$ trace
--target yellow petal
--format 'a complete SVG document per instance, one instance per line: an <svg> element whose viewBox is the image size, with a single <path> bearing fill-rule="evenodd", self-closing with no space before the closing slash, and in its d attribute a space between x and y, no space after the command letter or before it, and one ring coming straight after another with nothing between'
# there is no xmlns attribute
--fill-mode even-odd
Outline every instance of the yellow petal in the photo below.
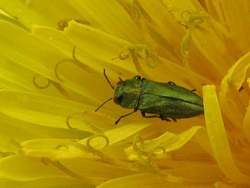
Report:
<svg viewBox="0 0 250 188"><path fill-rule="evenodd" d="M70 5L69 1L65 0L52 2L49 0L40 1L38 0L26 1L22 1L16 0L10 1L6 0L2 0L0 3L0 7L2 7L4 11L5 11L13 17L16 18L16 21L28 28L30 28L35 24L45 25L50 26L56 28L60 22L60 21L64 20L68 20L75 19L85 20L85 19L81 14L81 12L77 12L75 8Z"/></svg>
<svg viewBox="0 0 250 188"><path fill-rule="evenodd" d="M243 127L244 133L248 140L250 140L250 106L248 106L247 109L246 113L244 117L243 123Z"/></svg>
<svg viewBox="0 0 250 188"><path fill-rule="evenodd" d="M177 178L170 175L168 176L164 176L153 174L135 174L137 175L133 175L115 179L106 182L96 187L99 188L108 188L112 187L119 188L125 188L129 187L131 188L135 188L143 186L145 188L156 188L154 187L161 188L167 188L165 187L172 188L193 187L195 188L202 187L206 188L208 187L212 188L212 185L203 184L201 185L197 185L190 183L185 183L180 180Z"/></svg>
<svg viewBox="0 0 250 188"><path fill-rule="evenodd" d="M37 74L42 76L56 84L57 82L61 82L61 83L75 92L84 96L92 96L93 92L90 94L85 91L91 92L93 90L88 89L82 84L81 80L86 80L86 76L91 77L86 72L78 68L73 62L74 61L64 62L69 58L58 48L51 44L51 45L47 42L9 23L1 21L0 24L0 28L2 28L0 34L0 39L2 39L0 44L0 48L5 52L3 56L10 61L17 63L26 68L34 72L35 76ZM68 90L64 91L65 89L61 87L62 93L63 91L67 94L64 95L69 95L72 93L68 93ZM103 82L106 81L99 75L100 80ZM98 84L101 86L106 86L106 84ZM102 90L107 92L107 89ZM14 36L20 36L17 38ZM94 77L92 74L92 80ZM61 86L56 85L60 88ZM68 79L63 79L66 77ZM32 79L29 81L32 82Z"/></svg>
<svg viewBox="0 0 250 188"><path fill-rule="evenodd" d="M149 140L147 140L143 141L141 148L142 151L150 154L152 153L156 155L162 155L168 152L174 151L179 149L184 145L191 140L191 138L203 127L197 126L195 126L177 135L173 133L169 132L166 132L160 136L156 138ZM131 154L133 159L135 157L134 151L135 153L138 151L134 150L134 146L131 146L126 149L126 153L130 156L127 157L131 159Z"/></svg>
<svg viewBox="0 0 250 188"><path fill-rule="evenodd" d="M127 71L133 71L135 75L135 69L132 62L129 59L121 61L118 57L123 49L127 47L129 43L113 36L96 29L76 23L72 25L70 21L69 28L62 32L48 27L40 26L34 26L32 31L35 36L47 41L48 42L65 53L70 59L66 63L59 65L58 72L62 80L64 85L69 85L74 88L77 92L81 91L81 95L90 96L94 95L96 99L100 96L98 91L102 90L104 95L108 91L110 91L107 95L111 95L111 91L103 75L103 70L106 69L108 76L112 83L116 83L119 76L123 76L127 77ZM67 73L74 71L75 77ZM90 80L83 85L82 80ZM95 82L99 87L95 87L91 82ZM76 64L78 65L77 69L71 65ZM95 75L98 71L99 75ZM97 58L96 54L99 54Z"/></svg>
<svg viewBox="0 0 250 188"><path fill-rule="evenodd" d="M250 140L250 105L248 102L248 107L247 107L243 122L243 130L245 135L248 140ZM249 78L247 79L248 85L249 87L250 85L250 80Z"/></svg>
<svg viewBox="0 0 250 188"><path fill-rule="evenodd" d="M32 32L35 36L47 41L48 42L52 45L58 48L60 48L63 53L67 54L67 56L72 58L72 63L80 63L81 67L82 68L91 73L92 73L98 70L102 72L103 72L103 67L100 66L100 62L96 60L96 57L93 57L85 51L85 49L80 48L77 41L75 43L63 32L50 27L36 25L32 27ZM74 62L74 60L72 56L73 50L75 47L75 54L74 54L79 62ZM82 53L80 52L84 52L84 54ZM70 63L70 58L69 61Z"/></svg>
<svg viewBox="0 0 250 188"><path fill-rule="evenodd" d="M214 186L216 188L233 188L236 187L222 182L216 182Z"/></svg>
<svg viewBox="0 0 250 188"><path fill-rule="evenodd" d="M39 26L33 27L33 31L34 35L44 40L48 41L50 45L60 49L61 51L69 56L68 61L62 62L57 64L56 73L63 85L69 87L76 92L87 97L92 96L96 98L100 98L99 91L102 90L104 95L110 96L111 90L103 75L103 70L106 69L109 77L113 83L117 82L119 76L123 76L124 71L127 78L126 72L132 72L136 73L135 67L129 59L122 61L118 58L122 50L126 50L130 43L119 38L113 36L100 30L74 22L70 22L64 33L57 30L46 27ZM83 84L82 85L83 80L89 80ZM91 84L95 81L96 85ZM75 47L75 52L72 51ZM97 59L96 54L99 54ZM73 56L77 57L75 60ZM102 74L96 74L97 72ZM100 87L96 87L97 84Z"/></svg>
<svg viewBox="0 0 250 188"><path fill-rule="evenodd" d="M82 177L86 177L88 179L96 185L97 185L106 181L114 178L126 176L135 173L135 171L129 166L131 165L126 163L126 166L120 166L116 164L112 164L112 162L106 163L101 161L91 160L80 158L75 158L71 159L66 159L59 162L66 168L69 169Z"/></svg>
<svg viewBox="0 0 250 188"><path fill-rule="evenodd" d="M12 180L23 181L30 181L32 180L52 178L55 177L68 178L72 177L84 183L99 184L106 180L111 179L116 177L125 176L134 172L116 165L107 164L102 162L88 160L79 158L75 158L71 160L53 161L45 158L41 159L24 156L19 155L5 158L0 160L0 177Z"/></svg>
<svg viewBox="0 0 250 188"><path fill-rule="evenodd" d="M221 95L223 95L223 97L226 95L229 89L234 88L238 90L240 89L242 85L246 78L246 74L248 69L249 69L250 63L250 53L247 53L245 54L237 60L237 62L232 66L224 77L222 82L221 85Z"/></svg>
<svg viewBox="0 0 250 188"><path fill-rule="evenodd" d="M37 93L42 93L47 94L52 96L56 96L63 97L61 93L57 90L49 80L34 72L26 68L14 61L12 61L5 57L1 56L1 60L0 73L1 84L3 84L3 88L8 89L12 89L24 91L31 91Z"/></svg>
<svg viewBox="0 0 250 188"><path fill-rule="evenodd" d="M200 160L192 160L192 161L188 159L180 160L176 160L172 159L164 160L161 162L159 166L162 166L162 170L165 166L167 168L161 171L161 172L165 174L172 174L172 175L183 179L183 180L191 183L191 182L195 183L212 184L217 181L220 180L223 175L218 167L218 165L213 163L212 161L204 160L204 158Z"/></svg>
<svg viewBox="0 0 250 188"><path fill-rule="evenodd" d="M152 47L156 48L160 56L165 58L173 62L178 62L180 59L177 49L171 47L174 46L179 46L181 38L180 27L173 19L168 13L168 11L163 3L159 1L147 0L139 0L138 2L136 1L127 2L128 9L131 15L138 24L143 28L142 30L143 34L148 37L144 40L150 41ZM148 12L146 17L145 12ZM150 16L150 21L148 20Z"/></svg>
<svg viewBox="0 0 250 188"><path fill-rule="evenodd" d="M120 60L116 58L123 52L121 51L126 51L126 49L132 45L131 43L127 41L109 34L98 29L85 25L80 24L76 22L73 21L69 23L69 26L65 30L66 35L70 37L75 43L77 47L79 46L86 54L90 54L94 57L107 62L114 64L130 71L134 71L135 70L132 63L129 64L124 61L120 61ZM95 55L98 54L98 56Z"/></svg>
<svg viewBox="0 0 250 188"><path fill-rule="evenodd" d="M4 88L11 89L27 90L35 90L35 86L32 82L32 78L34 75L35 74L31 71L13 62L9 61L5 57L1 57L1 60L0 75L2 81L0 82L5 82L3 81L10 83Z"/></svg>
<svg viewBox="0 0 250 188"><path fill-rule="evenodd" d="M229 55L225 56L225 52L227 51L227 47L223 39L221 39L216 31L221 29L217 28L218 22L217 25L213 24L213 21L210 21L210 17L205 12L197 1L186 0L176 1L168 0L164 0L165 5L167 6L169 11L173 14L177 21L183 24L187 27L186 32L191 32L190 35L192 38L192 44L189 48L197 50L196 52L189 55L190 56L197 56L203 59L202 66L197 67L197 64L193 64L193 62L189 61L192 67L196 67L205 75L209 78L217 81L221 78L225 71L228 66L228 63L233 63L233 56ZM217 29L212 29L215 27ZM220 62L220 64L217 63Z"/></svg>
<svg viewBox="0 0 250 188"><path fill-rule="evenodd" d="M84 140L79 141L79 143L86 145L86 144L89 139L89 143L92 147L97 148L101 148L106 145L112 145L125 139L135 134L149 126L151 125L149 124L143 123L145 124L139 123L130 123L132 124L127 124L123 126L117 127L113 129L107 131L102 135L104 136L98 136L91 138L91 137L83 139ZM109 140L104 139L105 137Z"/></svg>
<svg viewBox="0 0 250 188"><path fill-rule="evenodd" d="M84 153L80 148L75 146L76 145L74 141L73 140L65 139L57 139L53 138L55 139L35 139L26 141L22 143L21 144L22 150L26 156L37 157L44 157L55 160L63 159L68 158L73 158L80 157L84 155Z"/></svg>
<svg viewBox="0 0 250 188"><path fill-rule="evenodd" d="M84 111L92 111L93 107L86 105L84 105L67 100L63 100L56 98L46 96L37 94L13 91L2 90L0 93L0 100L2 104L0 108L1 113L16 119L22 120L27 122L43 126L68 129L70 126L67 121L70 116L76 113L80 113ZM74 128L78 128L86 131L95 132L88 124L84 124L83 120L79 114L80 118L74 119Z"/></svg>
<svg viewBox="0 0 250 188"><path fill-rule="evenodd" d="M62 138L73 139L82 138L89 135L85 132L74 129L64 129L51 127L41 126L34 124L15 119L16 118L11 118L1 113L0 118L0 157L4 157L13 154L18 153L21 148L21 142L37 138Z"/></svg>
<svg viewBox="0 0 250 188"><path fill-rule="evenodd" d="M69 187L80 188L84 187L85 188L91 188L92 186L91 184L85 183L80 180L77 180L73 178L63 177L65 178L59 177L53 177L49 178L40 178L32 180L24 181L19 181L7 179L0 179L0 187L11 188L33 188L38 186L39 184L39 188L46 188L50 187L57 188Z"/></svg>
<svg viewBox="0 0 250 188"><path fill-rule="evenodd" d="M110 96L112 91L107 83L103 74L103 69L108 69L108 73L109 77L117 79L118 75L116 74L114 75L111 67L107 64L101 64L100 61L93 57L93 54L100 54L101 58L100 46L104 53L104 50L111 51L108 47L104 47L102 43L103 38L99 39L98 35L93 36L97 42L96 46L93 41L89 43L92 40L88 37L84 38L86 39L81 38L82 41L77 40L76 42L72 42L72 40L65 33L48 27L40 26L34 26L32 31L35 36L47 41L53 46L61 49L59 50L71 58L63 59L58 62L56 71L58 76L63 83L62 84L68 87L84 96L88 97L93 96L93 98L103 100L99 94L100 90L102 90L103 95ZM110 40L107 44L110 45L115 42ZM117 70L119 65L115 61L112 63L117 64L116 69ZM92 35L96 35L88 30L86 31ZM80 28L84 27L80 24L78 24L79 29ZM87 51L91 50L92 55ZM112 59L110 55L109 60ZM80 47L84 44L83 48ZM84 37L83 33L81 37ZM95 82L95 85L91 84ZM87 82L82 82L88 80ZM71 73L74 72L74 74ZM95 86L98 85L98 87Z"/></svg>
<svg viewBox="0 0 250 188"><path fill-rule="evenodd" d="M38 178L50 178L48 177L59 176L63 177L67 176L62 173L64 172L60 172L60 170L53 168L43 163L41 159L37 159L23 156L9 156L11 157L7 157L0 160L0 177L8 178L14 180L24 180L22 181L30 180L34 180Z"/></svg>
<svg viewBox="0 0 250 188"><path fill-rule="evenodd" d="M240 48L241 48L242 52L246 52L249 46L250 39L249 38L250 26L247 24L250 22L249 15L249 8L248 10L249 4L250 6L249 1L241 0L237 1L235 4L233 0L226 1L222 0L217 0L219 1L210 1L214 3L216 7L218 12L223 15L224 20L223 21L230 29L231 35L233 39Z"/></svg>
<svg viewBox="0 0 250 188"><path fill-rule="evenodd" d="M1 27L0 38L1 40L0 49L6 52L2 55L8 59L18 63L25 67L49 78L53 77L48 69L52 66L51 62L56 62L62 57L58 51L54 49L48 48L48 44L46 42L39 40L31 35L26 31L14 25L4 21L0 21L0 29ZM45 56L41 54L46 54Z"/></svg>
<svg viewBox="0 0 250 188"><path fill-rule="evenodd" d="M200 129L198 134L194 135L193 142L194 142L200 145L204 151L208 152L206 153L212 156L212 152L211 147L209 142L207 133L206 129L202 128L203 129Z"/></svg>
<svg viewBox="0 0 250 188"><path fill-rule="evenodd" d="M49 20L44 20L42 16L40 15L35 11L30 10L24 0L23 2L21 1L16 0L10 1L4 0L0 2L0 7L2 7L4 11L11 15L11 16L15 18L21 23L27 27L29 27L34 23L38 22L43 23L50 25L51 25Z"/></svg>
<svg viewBox="0 0 250 188"><path fill-rule="evenodd" d="M250 65L250 53L248 53L243 56L230 68L228 72L224 77L221 83L221 89L219 95L220 100L222 107L223 105L223 110L227 116L228 119L233 122L234 126L240 126L239 122L242 122L243 118L243 114L245 113L245 106L244 102L242 103L239 97L238 91L242 86L246 78L246 75ZM234 109L234 113L231 113L231 109Z"/></svg>
<svg viewBox="0 0 250 188"><path fill-rule="evenodd" d="M235 182L240 183L250 184L250 177L247 176L241 173L234 162L230 147L228 141L227 135L225 130L220 108L216 94L215 88L213 85L203 86L204 105L206 125L206 127L208 135L212 149L213 155L217 162L219 167L226 177L230 179Z"/></svg>
<svg viewBox="0 0 250 188"><path fill-rule="evenodd" d="M145 143L145 147L146 151L152 151L158 147L163 147L165 150L165 152L169 152L172 151L177 150L191 140L194 135L197 134L200 129L202 129L203 128L199 126L196 126L192 127L186 131L183 132L178 135L172 134L168 132L165 133L159 137L152 140L147 143L146 141Z"/></svg>
<svg viewBox="0 0 250 188"><path fill-rule="evenodd" d="M71 5L76 8L76 10L80 12L85 16L88 21L97 27L107 32L120 37L127 40L132 41L140 41L141 37L141 36L136 26L132 21L129 16L118 2L114 0L111 0L107 2L105 2L101 0L93 0L91 1L70 1Z"/></svg>
<svg viewBox="0 0 250 188"><path fill-rule="evenodd" d="M100 151L104 148L106 148L126 139L136 133L144 129L150 125L148 124L133 124L127 124L129 125L119 127L109 130L105 131L103 134L99 134L90 136L83 135L85 138L79 141L75 140L76 141L65 139L35 139L26 141L21 144L23 150L25 154L29 156L40 157L46 157L52 159L57 159L74 158L79 157L92 158L96 158L95 151Z"/></svg>

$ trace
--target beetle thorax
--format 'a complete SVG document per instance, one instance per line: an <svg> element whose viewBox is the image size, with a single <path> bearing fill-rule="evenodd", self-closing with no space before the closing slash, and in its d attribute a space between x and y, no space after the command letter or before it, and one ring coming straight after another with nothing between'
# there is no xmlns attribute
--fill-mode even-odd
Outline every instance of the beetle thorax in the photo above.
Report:
<svg viewBox="0 0 250 188"><path fill-rule="evenodd" d="M142 80L137 77L134 77L134 78L124 81L120 81L117 85L115 89L114 95L114 99L113 97L115 103L120 105L123 107L127 108L131 108L136 109L139 101L139 99L141 92L141 84Z"/></svg>

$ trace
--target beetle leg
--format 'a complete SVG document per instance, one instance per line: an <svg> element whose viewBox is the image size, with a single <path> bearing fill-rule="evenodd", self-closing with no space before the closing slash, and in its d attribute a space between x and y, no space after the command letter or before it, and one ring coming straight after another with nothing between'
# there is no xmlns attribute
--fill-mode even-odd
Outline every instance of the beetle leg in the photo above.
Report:
<svg viewBox="0 0 250 188"><path fill-rule="evenodd" d="M174 118L170 118L175 122L178 121Z"/></svg>
<svg viewBox="0 0 250 188"><path fill-rule="evenodd" d="M170 121L172 121L168 118L161 118L161 120Z"/></svg>
<svg viewBox="0 0 250 188"><path fill-rule="evenodd" d="M196 89L192 89L191 92L196 92L197 90Z"/></svg>
<svg viewBox="0 0 250 188"><path fill-rule="evenodd" d="M241 92L244 88L245 87L241 86L238 91Z"/></svg>
<svg viewBox="0 0 250 188"><path fill-rule="evenodd" d="M146 113L142 111L141 112L142 116L145 118L160 118L160 116L158 115L146 115Z"/></svg>
<svg viewBox="0 0 250 188"><path fill-rule="evenodd" d="M170 81L166 82L170 85L176 85L174 82Z"/></svg>
<svg viewBox="0 0 250 188"><path fill-rule="evenodd" d="M142 116L145 118L160 118L162 120L171 121L171 119L175 122L178 121L174 118L172 118L165 117L162 115L146 115L146 113L142 111L141 112Z"/></svg>
<svg viewBox="0 0 250 188"><path fill-rule="evenodd" d="M167 117L165 117L161 115L160 116L161 120L171 121L172 120Z"/></svg>
<svg viewBox="0 0 250 188"><path fill-rule="evenodd" d="M136 112L138 110L135 109L134 111L130 112L119 117L115 122L115 124L118 124L121 119L130 115Z"/></svg>
<svg viewBox="0 0 250 188"><path fill-rule="evenodd" d="M141 111L141 114L144 118L146 116L145 112Z"/></svg>

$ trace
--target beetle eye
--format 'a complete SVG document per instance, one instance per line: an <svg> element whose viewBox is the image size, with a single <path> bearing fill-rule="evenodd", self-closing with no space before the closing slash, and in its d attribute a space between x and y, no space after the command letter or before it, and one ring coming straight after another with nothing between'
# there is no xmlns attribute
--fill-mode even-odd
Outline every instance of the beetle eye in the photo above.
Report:
<svg viewBox="0 0 250 188"><path fill-rule="evenodd" d="M138 75L136 76L135 77L136 80L140 80L141 78L142 77Z"/></svg>
<svg viewBox="0 0 250 188"><path fill-rule="evenodd" d="M122 101L124 96L122 95L121 95L117 97L117 100L120 104L121 102Z"/></svg>

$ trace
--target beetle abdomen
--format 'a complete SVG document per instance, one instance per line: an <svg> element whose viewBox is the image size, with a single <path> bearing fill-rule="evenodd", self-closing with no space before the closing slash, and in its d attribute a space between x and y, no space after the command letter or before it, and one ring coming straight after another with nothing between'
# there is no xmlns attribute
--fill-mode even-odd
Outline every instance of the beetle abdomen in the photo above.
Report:
<svg viewBox="0 0 250 188"><path fill-rule="evenodd" d="M157 114L162 117L171 118L186 118L201 114L203 113L203 106L187 102L187 101L182 100L173 98L165 97L149 94L143 94L140 98L138 109L144 112L152 114Z"/></svg>

